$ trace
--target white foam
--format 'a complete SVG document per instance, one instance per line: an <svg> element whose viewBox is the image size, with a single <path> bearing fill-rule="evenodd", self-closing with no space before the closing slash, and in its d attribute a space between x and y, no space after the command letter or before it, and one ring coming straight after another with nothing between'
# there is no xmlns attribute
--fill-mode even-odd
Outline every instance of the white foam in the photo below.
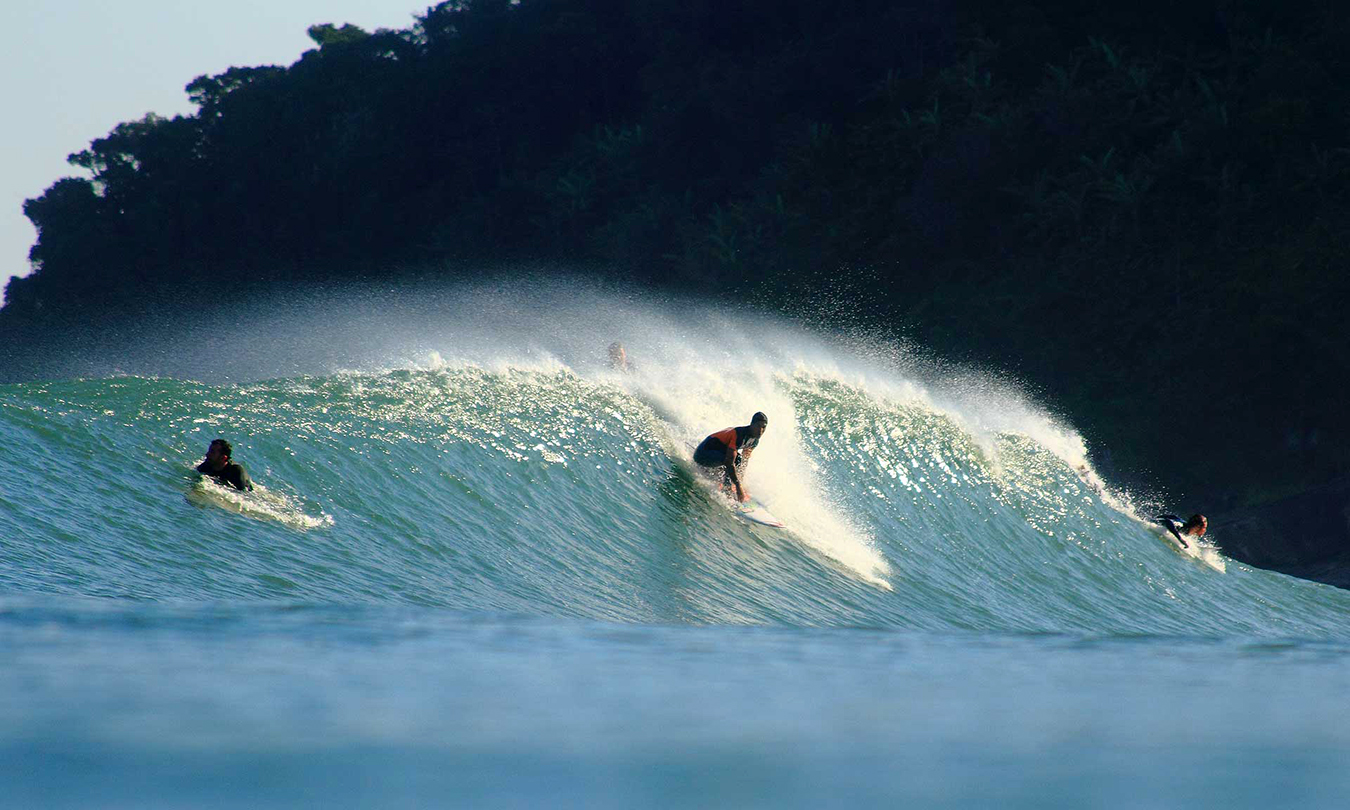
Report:
<svg viewBox="0 0 1350 810"><path fill-rule="evenodd" d="M889 589L890 566L877 549L871 534L836 503L821 482L798 434L795 408L776 378L760 364L753 364L742 374L725 375L701 365L680 375L656 375L634 380L634 389L667 422L667 452L689 463L690 451L707 434L729 427L748 424L754 412L763 411L770 417L769 426L746 469L744 483L753 495L789 527L789 534L873 584Z"/></svg>
<svg viewBox="0 0 1350 810"><path fill-rule="evenodd" d="M781 381L806 376L836 381L884 402L913 404L949 416L979 447L996 475L1000 466L998 437L1009 433L1027 437L1059 458L1107 503L1131 515L1129 498L1112 492L1091 467L1082 437L998 373L951 369L915 355L904 343L868 336L842 336L812 330L784 319L691 300L658 300L583 281L525 280L515 277L472 284L431 282L394 289L350 288L307 295L299 290L287 305L259 303L242 319L267 323L271 352L260 347L248 358L263 365L261 376L277 376L273 368L321 375L339 368L372 371L399 368L439 371L472 366L492 372L530 371L574 374L593 382L622 387L647 402L670 427L676 445L696 442L711 431L748 422L752 412L769 413L770 430L748 474L749 484L766 506L797 529L801 540L866 578L883 580L890 567L837 494L826 490L801 442L791 399ZM607 367L607 349L614 340L622 342L633 365L628 374ZM239 358L202 357L207 369Z"/></svg>
<svg viewBox="0 0 1350 810"><path fill-rule="evenodd" d="M333 518L325 513L315 516L308 514L295 504L284 494L255 483L253 491L247 492L238 490L203 477L195 482L186 496L190 503L219 507L239 513L249 518L275 521L301 531L321 528L333 525Z"/></svg>

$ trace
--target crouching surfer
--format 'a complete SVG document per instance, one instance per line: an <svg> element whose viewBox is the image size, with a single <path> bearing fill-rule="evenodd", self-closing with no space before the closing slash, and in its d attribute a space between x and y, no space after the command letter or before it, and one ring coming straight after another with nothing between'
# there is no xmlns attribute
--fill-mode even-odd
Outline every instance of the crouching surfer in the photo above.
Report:
<svg viewBox="0 0 1350 810"><path fill-rule="evenodd" d="M232 462L232 445L221 437L210 442L205 460L195 468L199 473L211 477L221 484L243 491L253 491L253 484L249 475L242 465Z"/></svg>
<svg viewBox="0 0 1350 810"><path fill-rule="evenodd" d="M763 412L756 412L748 426L730 427L707 436L700 444L694 454L694 461L701 466L712 470L723 468L722 486L724 490L734 489L737 500L743 503L748 501L750 496L741 479L741 473L767 428L768 418Z"/></svg>
<svg viewBox="0 0 1350 810"><path fill-rule="evenodd" d="M1197 540L1207 532L1207 520L1204 515L1197 514L1193 515L1183 523L1178 516L1170 514L1156 516L1155 520L1177 539L1185 549L1190 547L1185 538Z"/></svg>

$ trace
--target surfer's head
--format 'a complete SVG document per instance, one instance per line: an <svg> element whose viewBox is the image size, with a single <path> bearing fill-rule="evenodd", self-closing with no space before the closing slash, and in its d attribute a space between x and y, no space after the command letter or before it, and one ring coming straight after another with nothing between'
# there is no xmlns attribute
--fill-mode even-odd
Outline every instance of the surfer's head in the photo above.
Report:
<svg viewBox="0 0 1350 810"><path fill-rule="evenodd" d="M1207 530L1207 521L1206 517L1200 514L1193 514L1186 522L1182 528L1184 532L1193 536L1203 536Z"/></svg>
<svg viewBox="0 0 1350 810"><path fill-rule="evenodd" d="M206 456L206 461L214 469L219 469L228 464L232 455L232 445L221 437L212 441L209 446Z"/></svg>
<svg viewBox="0 0 1350 810"><path fill-rule="evenodd" d="M768 418L763 412L756 412L753 416L750 425L750 434L756 438L761 437L767 428Z"/></svg>

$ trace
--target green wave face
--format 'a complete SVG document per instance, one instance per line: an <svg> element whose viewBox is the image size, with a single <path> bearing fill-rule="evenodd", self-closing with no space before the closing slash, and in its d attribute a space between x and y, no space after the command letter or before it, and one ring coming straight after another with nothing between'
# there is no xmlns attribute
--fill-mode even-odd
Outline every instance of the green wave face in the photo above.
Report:
<svg viewBox="0 0 1350 810"><path fill-rule="evenodd" d="M9 593L48 593L170 602L395 603L445 606L467 611L594 618L621 622L885 627L996 632L1337 636L1347 601L1341 592L1229 563L1181 556L1158 538L1083 465L1081 440L1013 397L940 396L900 378L840 371L838 364L767 357L732 375L676 352L663 356L652 349L632 374L559 362L445 363L434 355L422 368L293 378L220 386L164 379L128 377L0 388L0 535L6 538L0 588ZM747 485L790 529L769 529L742 522L690 463L691 448L706 432L745 422L755 409L771 413L771 426L747 471ZM226 436L261 488L241 495L202 480L192 469L215 436Z"/></svg>

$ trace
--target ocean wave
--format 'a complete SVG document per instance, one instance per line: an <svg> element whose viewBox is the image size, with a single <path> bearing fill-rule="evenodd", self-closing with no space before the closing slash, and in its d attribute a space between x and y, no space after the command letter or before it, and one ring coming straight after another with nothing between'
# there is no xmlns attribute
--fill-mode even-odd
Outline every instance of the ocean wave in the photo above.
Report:
<svg viewBox="0 0 1350 810"><path fill-rule="evenodd" d="M1223 562L1212 550L1185 557L1150 530L1091 467L1081 438L1009 385L922 374L790 325L768 320L714 318L661 336L635 329L628 374L606 367L600 339L590 354L539 331L532 351L503 340L476 356L444 346L383 367L213 385L166 377L129 377L5 386L0 394L0 531L7 540L0 584L8 593L50 593L158 600L426 604L475 611L660 623L855 626L1030 632L1324 635L1340 633L1339 606L1316 586ZM690 449L705 433L747 421L755 410L770 414L770 427L745 476L756 498L789 526L782 531L747 523L691 468ZM261 488L245 495L203 481L190 468L216 436L226 436ZM606 331L625 336L621 317Z"/></svg>

